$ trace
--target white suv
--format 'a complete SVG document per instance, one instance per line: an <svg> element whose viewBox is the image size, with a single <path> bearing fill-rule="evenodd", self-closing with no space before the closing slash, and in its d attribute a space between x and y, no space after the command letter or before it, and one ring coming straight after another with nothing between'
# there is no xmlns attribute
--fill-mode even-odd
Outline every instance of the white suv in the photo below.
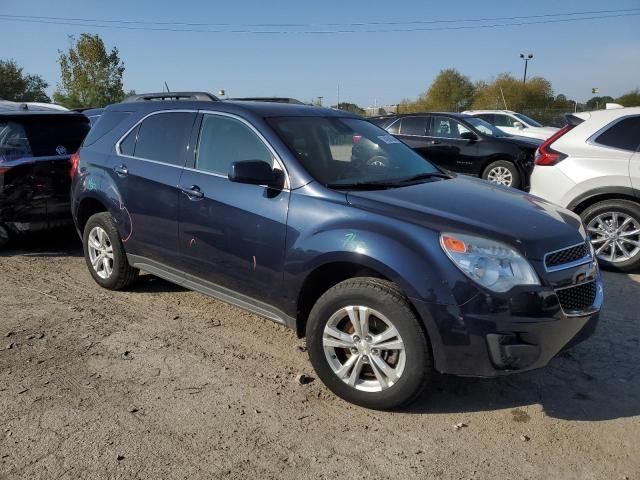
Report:
<svg viewBox="0 0 640 480"><path fill-rule="evenodd" d="M508 134L545 140L555 133L559 129L554 127L547 127L532 119L523 114L507 110L472 110L463 112L463 113L480 118L497 127Z"/></svg>
<svg viewBox="0 0 640 480"><path fill-rule="evenodd" d="M566 116L570 124L556 133L541 145L536 153L535 166L531 179L531 193L580 214L591 238L592 244L603 266L622 271L634 271L640 267L640 151L640 107L577 113Z"/></svg>

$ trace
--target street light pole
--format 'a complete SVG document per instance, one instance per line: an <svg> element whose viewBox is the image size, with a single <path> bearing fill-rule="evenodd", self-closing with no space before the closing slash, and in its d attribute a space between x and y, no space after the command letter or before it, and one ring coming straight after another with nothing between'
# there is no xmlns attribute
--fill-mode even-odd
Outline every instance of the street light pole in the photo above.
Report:
<svg viewBox="0 0 640 480"><path fill-rule="evenodd" d="M520 54L520 58L524 60L525 64L524 70L523 83L524 84L526 83L527 69L528 65L528 61L532 59L533 58L533 54L529 53L529 54L525 56L525 54Z"/></svg>

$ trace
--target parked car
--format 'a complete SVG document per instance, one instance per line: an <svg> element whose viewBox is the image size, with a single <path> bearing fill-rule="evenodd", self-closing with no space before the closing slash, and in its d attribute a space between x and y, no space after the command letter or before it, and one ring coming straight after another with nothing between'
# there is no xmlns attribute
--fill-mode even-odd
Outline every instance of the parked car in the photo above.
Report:
<svg viewBox="0 0 640 480"><path fill-rule="evenodd" d="M21 232L45 229L71 223L69 196L70 182L70 154L77 150L89 129L88 120L80 114L44 107L4 101L0 103L0 246L5 245L11 236Z"/></svg>
<svg viewBox="0 0 640 480"><path fill-rule="evenodd" d="M482 119L498 128L506 133L517 136L527 137L545 140L559 130L558 128L545 126L533 119L523 114L507 110L470 110L462 113Z"/></svg>
<svg viewBox="0 0 640 480"><path fill-rule="evenodd" d="M433 370L457 375L497 376L544 366L561 349L590 335L597 321L603 295L599 271L578 215L517 190L442 171L385 131L354 114L315 107L259 102L197 101L156 102L110 105L73 159L72 208L77 229L82 238L87 266L96 283L108 289L124 289L133 283L140 269L286 325L307 338L310 359L319 377L333 392L349 401L372 408L393 408L413 400L431 379ZM353 152L355 138L375 144L386 162L377 162Z"/></svg>
<svg viewBox="0 0 640 480"><path fill-rule="evenodd" d="M627 271L637 271L640 267L640 152L640 107L576 113L568 116L569 124L541 145L536 156L536 164L532 178L532 193L580 214L591 238L593 246L602 265L614 270Z"/></svg>
<svg viewBox="0 0 640 480"><path fill-rule="evenodd" d="M411 147L426 159L441 167L451 171L480 177L498 184L527 190L529 186L529 178L533 165L534 152L541 142L537 140L509 135L478 118L456 113L418 113L388 117L375 117L369 120L379 125Z"/></svg>

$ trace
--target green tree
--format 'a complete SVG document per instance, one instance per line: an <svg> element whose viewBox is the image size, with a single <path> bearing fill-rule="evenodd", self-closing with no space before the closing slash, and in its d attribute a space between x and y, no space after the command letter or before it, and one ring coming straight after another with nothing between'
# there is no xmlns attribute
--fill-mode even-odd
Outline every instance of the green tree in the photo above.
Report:
<svg viewBox="0 0 640 480"><path fill-rule="evenodd" d="M18 66L14 60L0 60L0 98L7 100L23 102L51 102L50 98L46 94L45 90L49 85L40 75L24 74L22 68Z"/></svg>
<svg viewBox="0 0 640 480"><path fill-rule="evenodd" d="M364 117L366 113L365 110L360 107L356 104L347 102L340 102L339 104L332 106L332 108L356 114Z"/></svg>
<svg viewBox="0 0 640 480"><path fill-rule="evenodd" d="M620 104L626 107L640 106L640 89L635 89L617 98L615 102Z"/></svg>
<svg viewBox="0 0 640 480"><path fill-rule="evenodd" d="M611 103L616 102L614 98L610 96L595 96L588 100L586 104L587 109L591 110L598 109L604 109L606 104L607 103Z"/></svg>
<svg viewBox="0 0 640 480"><path fill-rule="evenodd" d="M121 101L124 97L122 78L125 68L118 54L118 50L115 46L108 53L101 38L96 34L82 33L77 41L74 37L70 37L72 44L67 53L59 51L59 63L61 70L61 81L54 95L54 101L70 108L89 107L101 107Z"/></svg>
<svg viewBox="0 0 640 480"><path fill-rule="evenodd" d="M402 111L460 111L465 109L471 104L474 94L474 86L468 77L463 75L454 68L451 68L440 71L426 92L419 97L413 105L401 104Z"/></svg>
<svg viewBox="0 0 640 480"><path fill-rule="evenodd" d="M507 109L519 111L534 108L539 109L552 107L554 99L552 86L549 81L541 77L533 77L525 83L504 72L489 82L477 82L476 87L476 94L473 103L473 109Z"/></svg>

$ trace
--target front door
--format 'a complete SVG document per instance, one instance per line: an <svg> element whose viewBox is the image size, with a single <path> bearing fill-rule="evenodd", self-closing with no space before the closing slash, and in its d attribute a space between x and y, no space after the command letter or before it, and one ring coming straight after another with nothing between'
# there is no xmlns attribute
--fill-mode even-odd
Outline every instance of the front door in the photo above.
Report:
<svg viewBox="0 0 640 480"><path fill-rule="evenodd" d="M431 117L430 127L428 133L428 139L432 145L429 150L429 158L436 164L446 169L456 172L468 174L477 174L478 152L478 141L470 140L461 138L461 134L470 130L458 121L450 117L435 115Z"/></svg>
<svg viewBox="0 0 640 480"><path fill-rule="evenodd" d="M278 168L275 152L250 124L236 116L221 114L203 114L192 167L185 169L180 182L183 192L180 196L180 249L184 271L198 278L272 305L274 296L281 294L287 216L290 194L288 189L275 190L262 186L234 183L227 178L232 162L247 160L262 160Z"/></svg>

